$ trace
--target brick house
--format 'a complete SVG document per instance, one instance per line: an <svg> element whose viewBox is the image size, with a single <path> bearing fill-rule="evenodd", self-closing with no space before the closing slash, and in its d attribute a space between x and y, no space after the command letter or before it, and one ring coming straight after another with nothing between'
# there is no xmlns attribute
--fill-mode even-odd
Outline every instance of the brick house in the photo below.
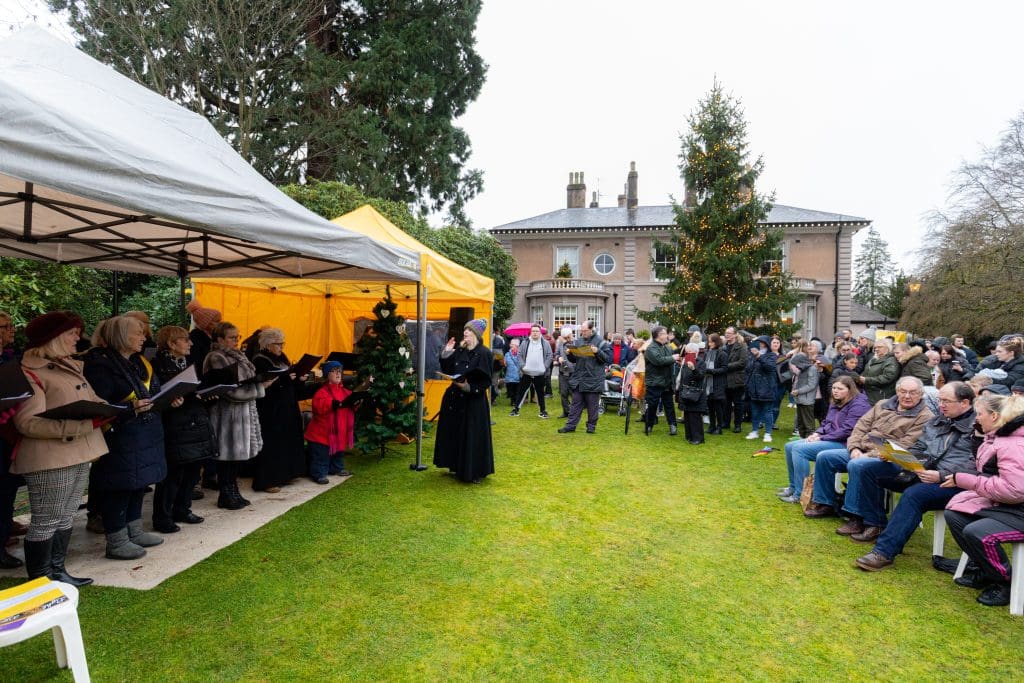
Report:
<svg viewBox="0 0 1024 683"><path fill-rule="evenodd" d="M585 205L586 189L582 173L570 173L566 208L490 228L490 232L509 252L518 264L514 321L538 321L553 329L592 318L601 331L639 330L650 326L636 315L636 309L653 309L664 286L654 275L651 261L665 258L654 246L655 238L666 239L675 222L672 205L638 206L636 165L631 165L625 189L616 207L599 207L595 196L589 207ZM835 331L851 325L852 239L855 232L872 224L869 219L776 204L764 223L784 230L782 263L765 264L765 268L781 268L792 273L803 299L786 317L801 322L804 334L829 339ZM572 278L556 278L557 270L567 261L572 272Z"/></svg>

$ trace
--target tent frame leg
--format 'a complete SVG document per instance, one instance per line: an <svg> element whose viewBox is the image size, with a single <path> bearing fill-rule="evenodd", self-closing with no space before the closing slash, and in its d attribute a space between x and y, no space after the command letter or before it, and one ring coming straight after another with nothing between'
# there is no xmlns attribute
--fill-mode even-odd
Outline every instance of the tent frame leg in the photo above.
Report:
<svg viewBox="0 0 1024 683"><path fill-rule="evenodd" d="M416 446L416 461L409 466L410 470L420 472L427 470L427 466L422 461L423 419L425 394L424 389L424 376L426 352L427 298L427 288L423 286L421 282L417 282L418 335L417 346L417 389L416 393L417 415Z"/></svg>

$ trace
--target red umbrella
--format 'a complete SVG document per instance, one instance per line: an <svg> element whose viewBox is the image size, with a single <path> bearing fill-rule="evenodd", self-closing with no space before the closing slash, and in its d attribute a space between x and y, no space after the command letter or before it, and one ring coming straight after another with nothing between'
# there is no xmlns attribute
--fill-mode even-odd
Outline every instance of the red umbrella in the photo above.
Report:
<svg viewBox="0 0 1024 683"><path fill-rule="evenodd" d="M505 328L504 334L509 337L524 337L528 336L533 325L533 323L522 322L524 323L514 323ZM541 333L546 334L547 330L541 325Z"/></svg>

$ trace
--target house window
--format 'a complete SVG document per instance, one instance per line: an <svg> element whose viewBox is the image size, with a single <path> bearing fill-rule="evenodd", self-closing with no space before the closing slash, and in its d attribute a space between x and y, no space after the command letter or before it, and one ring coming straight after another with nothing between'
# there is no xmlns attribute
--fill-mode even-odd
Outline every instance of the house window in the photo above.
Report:
<svg viewBox="0 0 1024 683"><path fill-rule="evenodd" d="M595 305L587 305L587 319L594 323L594 329L599 335L604 333L602 317L603 315L603 306Z"/></svg>
<svg viewBox="0 0 1024 683"><path fill-rule="evenodd" d="M555 259L554 272L556 273L567 263L572 273L571 277L579 277L580 271L580 248L577 246L558 246L555 250Z"/></svg>
<svg viewBox="0 0 1024 683"><path fill-rule="evenodd" d="M579 323L578 320L578 306L574 305L554 305L552 312L552 328L560 331L562 327L567 325L577 327Z"/></svg>
<svg viewBox="0 0 1024 683"><path fill-rule="evenodd" d="M606 276L612 273L615 267L615 260L609 253L600 253L595 259L593 265L594 269L598 274Z"/></svg>
<svg viewBox="0 0 1024 683"><path fill-rule="evenodd" d="M673 250L667 245L656 245L654 249L653 266L654 264L654 279L665 280L669 278L663 277L659 277L658 273L664 269L664 272L673 271L677 264L676 256Z"/></svg>
<svg viewBox="0 0 1024 683"><path fill-rule="evenodd" d="M539 324L543 326L544 320L544 306L531 306L530 322L533 323Z"/></svg>
<svg viewBox="0 0 1024 683"><path fill-rule="evenodd" d="M816 319L817 311L815 303L809 303L805 305L805 318L803 328L805 338L809 339L817 335L816 324Z"/></svg>
<svg viewBox="0 0 1024 683"><path fill-rule="evenodd" d="M761 276L766 277L779 276L788 268L788 242L782 241L780 245L781 253L781 258L776 260L768 260L763 263L761 269Z"/></svg>

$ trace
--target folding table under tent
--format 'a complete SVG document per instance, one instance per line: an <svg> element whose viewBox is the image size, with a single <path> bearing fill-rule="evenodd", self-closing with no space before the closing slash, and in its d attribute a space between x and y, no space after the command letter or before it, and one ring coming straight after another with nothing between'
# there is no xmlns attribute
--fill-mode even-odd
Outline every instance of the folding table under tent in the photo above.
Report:
<svg viewBox="0 0 1024 683"><path fill-rule="evenodd" d="M412 283L420 279L420 258L417 252L326 221L281 193L239 156L206 119L137 84L39 28L32 25L0 42L0 255L106 269L175 276L307 278Z"/></svg>

